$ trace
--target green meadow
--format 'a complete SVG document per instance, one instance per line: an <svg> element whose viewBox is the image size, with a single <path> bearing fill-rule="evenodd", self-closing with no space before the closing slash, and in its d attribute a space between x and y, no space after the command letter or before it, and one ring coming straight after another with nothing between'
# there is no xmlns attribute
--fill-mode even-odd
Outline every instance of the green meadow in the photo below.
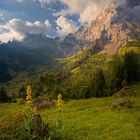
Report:
<svg viewBox="0 0 140 140"><path fill-rule="evenodd" d="M111 97L103 98L93 98L89 99L77 100L63 101L62 110L62 115L61 113L63 128L60 135L62 140L139 140L140 138L140 84L136 84L131 87L136 90L137 96L133 99L135 102L134 107L130 108L124 108L120 110L118 109L111 109L111 105L113 100L114 100L115 96ZM12 119L11 119L15 114L18 111L22 111L24 105L10 104L1 104L0 107L0 124L4 122L5 122L7 126L0 135L0 139L3 140L9 139L22 140L23 136L25 135L23 129L23 122L21 121L15 126L10 125ZM40 112L44 122L46 122L51 126L53 126L56 122L59 113L56 107L51 109L45 109L38 111ZM12 129L16 129L15 131L11 131ZM7 118L8 122L4 120Z"/></svg>

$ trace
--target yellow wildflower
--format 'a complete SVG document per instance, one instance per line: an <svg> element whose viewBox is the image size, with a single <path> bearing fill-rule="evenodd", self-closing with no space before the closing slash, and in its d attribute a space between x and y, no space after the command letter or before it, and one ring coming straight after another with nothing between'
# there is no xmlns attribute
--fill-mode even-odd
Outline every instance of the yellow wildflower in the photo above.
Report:
<svg viewBox="0 0 140 140"><path fill-rule="evenodd" d="M27 85L26 91L27 97L26 95L26 100L31 100L32 99L31 92L32 94L31 86L29 85Z"/></svg>
<svg viewBox="0 0 140 140"><path fill-rule="evenodd" d="M62 96L59 92L58 96L57 105L58 105L58 109L61 109L62 107Z"/></svg>

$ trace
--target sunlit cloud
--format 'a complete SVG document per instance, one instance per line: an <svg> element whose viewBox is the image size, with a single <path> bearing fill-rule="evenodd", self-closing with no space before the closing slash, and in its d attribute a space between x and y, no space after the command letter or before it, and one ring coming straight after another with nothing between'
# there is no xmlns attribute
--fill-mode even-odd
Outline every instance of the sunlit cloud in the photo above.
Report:
<svg viewBox="0 0 140 140"><path fill-rule="evenodd" d="M69 34L69 33L73 33L77 31L78 28L75 22L71 20L69 20L66 18L62 16L61 16L56 20L57 26L57 34L62 37L63 37Z"/></svg>
<svg viewBox="0 0 140 140"><path fill-rule="evenodd" d="M5 29L9 30L8 32L4 32L0 34L0 39L1 41L14 40L12 39L20 40L24 38L27 34L37 34L44 33L46 36L50 31L52 26L51 25L49 21L47 20L44 22L37 21L33 22L28 21L24 21L20 19L13 19L9 21L3 25L0 25L0 30Z"/></svg>
<svg viewBox="0 0 140 140"><path fill-rule="evenodd" d="M107 6L115 0L105 0L107 1L103 0L36 0L39 1L43 6L43 4L45 5L56 2L60 2L64 4L65 6L66 4L66 7L62 9L58 12L54 13L54 15L59 16L65 16L72 15L76 14L79 15L79 21L82 23L80 24L89 23L94 20L95 20L97 16L100 12L103 9L107 7L105 6ZM116 0L116 6L122 4L126 2L126 0Z"/></svg>

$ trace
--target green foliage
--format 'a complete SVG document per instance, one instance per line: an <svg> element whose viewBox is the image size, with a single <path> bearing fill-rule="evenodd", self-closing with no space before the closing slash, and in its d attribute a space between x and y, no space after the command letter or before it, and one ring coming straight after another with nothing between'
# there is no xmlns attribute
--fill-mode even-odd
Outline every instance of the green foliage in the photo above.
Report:
<svg viewBox="0 0 140 140"><path fill-rule="evenodd" d="M97 69L95 72L95 74L93 76L91 83L91 87L92 88L89 90L93 92L93 96L96 97L104 97L105 95L105 89L106 83L103 71L101 69Z"/></svg>
<svg viewBox="0 0 140 140"><path fill-rule="evenodd" d="M127 51L129 52L124 52L126 53L122 56L115 56L113 61L112 68L112 88L116 91L122 88L124 82L130 84L134 82L136 82L140 80L140 67L139 58L139 54L137 54L132 51Z"/></svg>
<svg viewBox="0 0 140 140"><path fill-rule="evenodd" d="M41 115L34 111L34 108L32 108L32 103L31 101L27 101L26 104L26 111L24 117L24 127L27 132L28 139L31 140L39 140L43 139L48 140L50 136L50 131L51 131L49 126L47 122L46 124L44 123L43 122Z"/></svg>
<svg viewBox="0 0 140 140"><path fill-rule="evenodd" d="M116 56L113 57L112 70L112 78L111 79L112 83L112 87L114 91L117 91L122 88L122 83L124 79L124 66L122 58L116 55Z"/></svg>
<svg viewBox="0 0 140 140"><path fill-rule="evenodd" d="M114 97L100 98L96 98L77 100L71 100L68 102L63 102L63 131L60 132L62 133L54 133L52 134L57 134L59 135L54 135L61 140L111 140L109 139L116 140L139 140L140 132L140 101L139 103L140 97L140 83L131 86L136 92L138 97L134 97L134 99L135 103L133 108L124 108L121 110L113 110L111 111L112 100L114 100ZM19 124L15 125L11 125L11 121L8 121L10 126L7 130L2 133L0 133L0 139L5 140L9 139L14 140L28 140L28 135L24 128L23 121ZM49 132L54 132L53 127L55 130L56 121L57 116L59 116L59 112L54 109L46 109L40 111L41 116L46 125L47 123L45 122L49 122L49 126L45 129L49 128ZM8 120L10 120L10 118L17 110L21 110L23 107L22 105L12 104L1 104L0 109L0 114L1 116L6 115L5 114L9 116ZM4 122L3 121L2 117L0 117L0 122ZM45 140L42 138L36 140ZM45 133L47 133L48 134L46 130Z"/></svg>
<svg viewBox="0 0 140 140"><path fill-rule="evenodd" d="M136 103L133 108L125 108L119 111L117 110L112 111L110 110L113 98L114 97L109 97L107 98L96 98L83 100L70 100L69 102L65 103L64 104L63 117L63 121L64 129L62 132L62 136L61 140L79 140L83 139L92 140L104 140L102 139L107 140L111 139L116 140L122 140L126 139L139 140L140 131L139 133L140 126L138 125L140 121L139 118L140 113L139 108L139 97L135 98ZM54 111L46 110L47 111L42 111L44 118L47 116L45 115L50 113L48 112L51 112L52 124L57 114L58 116L58 112ZM140 88L140 84L139 86L138 90Z"/></svg>
<svg viewBox="0 0 140 140"><path fill-rule="evenodd" d="M62 134L64 130L62 116L62 110L57 110L58 113L53 127L52 132L51 130L50 140L62 140L63 138Z"/></svg>
<svg viewBox="0 0 140 140"><path fill-rule="evenodd" d="M0 82L6 82L10 80L11 80L11 76L8 70L8 65L5 60L0 58Z"/></svg>
<svg viewBox="0 0 140 140"><path fill-rule="evenodd" d="M53 91L55 90L57 82L56 77L54 73L50 73L46 72L47 73L42 74L36 82L34 82L33 87L34 92L33 93L33 97L36 98L39 96L44 95L46 95L50 97L53 95Z"/></svg>
<svg viewBox="0 0 140 140"><path fill-rule="evenodd" d="M6 87L1 86L3 87L0 87L0 102L9 102L10 100L10 99L7 94L7 92L5 88Z"/></svg>
<svg viewBox="0 0 140 140"><path fill-rule="evenodd" d="M132 51L128 51L130 52L125 53L124 58L124 65L125 73L124 77L125 75L124 79L129 83L135 82L140 80L140 67L139 58L138 60L139 53L138 55Z"/></svg>
<svg viewBox="0 0 140 140"><path fill-rule="evenodd" d="M25 99L26 97L26 86L24 85L23 84L19 90L18 95L19 98L21 98Z"/></svg>

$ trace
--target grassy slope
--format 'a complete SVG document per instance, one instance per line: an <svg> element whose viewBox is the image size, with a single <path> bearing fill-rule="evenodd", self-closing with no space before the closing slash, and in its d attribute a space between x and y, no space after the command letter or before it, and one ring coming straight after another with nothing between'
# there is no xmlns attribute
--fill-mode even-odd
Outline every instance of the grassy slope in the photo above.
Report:
<svg viewBox="0 0 140 140"><path fill-rule="evenodd" d="M104 98L97 99L97 98L90 99L86 100L72 100L68 102L64 102L63 105L63 111L62 116L63 118L64 130L61 135L63 135L65 140L69 139L70 140L125 140L139 140L140 134L139 129L140 131L140 82L139 84L135 84L133 87L137 92L139 96L135 98L136 102L134 108L128 109L124 109L120 111L116 110L112 111L110 110L112 101L114 97ZM112 60L104 55L104 53L100 53L96 55L94 55L87 60L86 63L82 64L82 68L81 66L77 67L72 70L73 75L71 76L82 75L83 70L87 70L87 69L91 70L94 69L94 66L100 66L106 70L108 71L107 67L109 66ZM0 123L3 119L5 115L6 116L11 117L17 110L21 110L22 106L15 104L6 104L4 105L0 105ZM56 109L52 110L42 110L41 113L44 120L44 121L48 121L51 123L49 124L54 124L55 121L58 115L58 113ZM72 59L65 60L68 61L68 65L74 65L72 64L79 60L77 59L78 60L72 58ZM122 51L120 52L125 52L125 47ZM131 49L135 49L137 48L128 48ZM135 51L138 52L137 50Z"/></svg>
<svg viewBox="0 0 140 140"><path fill-rule="evenodd" d="M113 96L108 98L97 99L79 100L80 101L75 100L65 103L64 102L63 109L64 131L63 130L64 139L75 140L127 140L139 140L140 134L139 129L140 131L140 97L138 97L134 100L136 100L136 104L134 108L130 109L124 109L120 111L117 110L113 111L110 110L112 100ZM56 111L52 110L53 111L43 111L42 114L43 118L47 118L52 122L57 115Z"/></svg>
<svg viewBox="0 0 140 140"><path fill-rule="evenodd" d="M62 115L64 128L62 135L63 135L65 140L139 140L140 134L140 83L133 86L132 86L136 91L138 95L135 99L136 103L135 102L135 107L130 109L123 109L120 111L118 110L110 111L111 103L114 97L102 98L99 99L95 98L84 100L73 100L66 102L63 103L63 111ZM5 105L0 105L0 116L3 116L8 113L8 116L12 116L17 110L21 110L22 106L14 104L7 104ZM42 110L41 113L44 120L45 121L49 121L51 125L52 124L54 123L58 115L58 113L56 109L52 109L50 110ZM0 122L1 120L4 117L0 117Z"/></svg>

